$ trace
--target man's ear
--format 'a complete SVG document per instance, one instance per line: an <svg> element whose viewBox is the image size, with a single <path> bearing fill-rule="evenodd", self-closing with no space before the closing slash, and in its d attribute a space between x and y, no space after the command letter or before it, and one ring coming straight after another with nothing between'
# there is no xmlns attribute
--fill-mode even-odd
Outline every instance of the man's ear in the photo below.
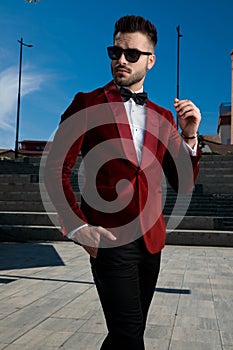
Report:
<svg viewBox="0 0 233 350"><path fill-rule="evenodd" d="M149 56L147 68L149 70L153 67L156 61L156 56L157 55L153 54Z"/></svg>

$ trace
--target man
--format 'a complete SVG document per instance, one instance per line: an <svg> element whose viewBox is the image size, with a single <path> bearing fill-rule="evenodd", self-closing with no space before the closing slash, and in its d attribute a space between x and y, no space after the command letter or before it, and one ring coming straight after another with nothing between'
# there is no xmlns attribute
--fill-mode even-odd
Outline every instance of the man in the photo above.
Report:
<svg viewBox="0 0 233 350"><path fill-rule="evenodd" d="M64 235L81 245L89 253L92 271L106 320L108 333L102 345L101 350L140 350L145 349L143 337L149 308L154 293L160 266L161 251L165 243L166 232L162 212L161 196L162 176L164 172L172 186L180 193L190 191L198 172L200 153L197 143L197 133L201 117L199 109L189 100L175 100L174 104L182 133L180 137L171 112L151 102L143 91L143 85L147 72L154 66L156 58L154 52L157 41L157 33L153 24L139 16L125 16L116 21L114 35L114 45L108 48L113 80L108 84L89 93L78 93L69 107L62 116L60 126L54 140L52 149L48 157L45 172L46 186L59 214ZM78 205L71 187L69 176L80 152L83 158L85 173L85 183L82 193L81 206Z"/></svg>

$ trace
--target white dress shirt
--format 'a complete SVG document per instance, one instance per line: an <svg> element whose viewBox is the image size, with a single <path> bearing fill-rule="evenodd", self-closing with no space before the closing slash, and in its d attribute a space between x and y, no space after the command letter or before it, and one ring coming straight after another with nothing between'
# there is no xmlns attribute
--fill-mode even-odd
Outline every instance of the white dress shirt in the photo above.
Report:
<svg viewBox="0 0 233 350"><path fill-rule="evenodd" d="M125 107L130 127L135 148L139 165L141 164L142 152L144 140L144 136L146 125L146 107L135 103L135 102L131 97L128 101L124 102ZM183 142L187 150L190 155L195 156L197 152L197 142L194 147L195 148L191 148L183 139ZM68 233L67 236L70 239L76 241L75 237L75 233L80 229L89 225L85 224ZM134 92L138 93L143 91L143 87L139 90Z"/></svg>
<svg viewBox="0 0 233 350"><path fill-rule="evenodd" d="M141 162L141 159L144 140L144 134L146 126L146 110L145 106L137 105L131 97L128 101L124 102L128 118L135 147L139 164L140 166ZM197 141L196 143L194 147L195 148L191 148L183 139L183 143L185 146L190 155L195 156L196 156L197 150ZM143 87L139 90L134 92L138 93L143 92Z"/></svg>

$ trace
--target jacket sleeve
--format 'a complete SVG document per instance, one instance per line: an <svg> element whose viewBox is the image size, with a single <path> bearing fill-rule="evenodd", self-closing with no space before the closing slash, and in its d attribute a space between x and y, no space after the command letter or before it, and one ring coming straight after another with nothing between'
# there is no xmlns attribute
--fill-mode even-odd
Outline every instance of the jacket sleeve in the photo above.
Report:
<svg viewBox="0 0 233 350"><path fill-rule="evenodd" d="M61 121L52 143L46 162L44 172L44 179L48 194L52 202L58 213L63 235L67 235L71 231L87 222L86 218L79 206L70 182L70 175L79 155L82 145L86 128L85 98L83 93L79 93L75 97L71 104L61 117Z"/></svg>
<svg viewBox="0 0 233 350"><path fill-rule="evenodd" d="M199 146L197 148L197 152L196 156L191 156L185 146L183 140L180 136L172 114L170 124L171 125L170 132L168 140L168 145L163 160L163 169L167 179L169 183L175 191L181 194L185 194L191 192L195 183L199 170L199 161L201 157L201 154Z"/></svg>

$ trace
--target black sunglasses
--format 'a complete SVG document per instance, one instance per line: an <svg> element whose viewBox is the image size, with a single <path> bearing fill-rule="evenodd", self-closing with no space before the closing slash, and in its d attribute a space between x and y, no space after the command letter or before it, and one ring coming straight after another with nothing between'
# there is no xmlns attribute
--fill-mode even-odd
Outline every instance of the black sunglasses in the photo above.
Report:
<svg viewBox="0 0 233 350"><path fill-rule="evenodd" d="M132 48L124 49L118 46L109 46L108 48L107 46L108 55L111 60L119 60L122 55L123 52L127 61L133 63L137 62L141 54L142 55L150 55L153 53L149 52L145 52L137 50Z"/></svg>

